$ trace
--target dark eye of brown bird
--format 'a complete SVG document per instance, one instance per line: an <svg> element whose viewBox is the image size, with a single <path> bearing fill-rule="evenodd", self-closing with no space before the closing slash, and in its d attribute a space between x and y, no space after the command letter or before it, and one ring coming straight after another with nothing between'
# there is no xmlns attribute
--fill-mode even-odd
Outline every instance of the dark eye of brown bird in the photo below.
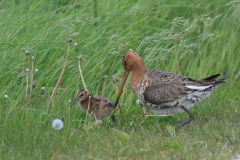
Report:
<svg viewBox="0 0 240 160"><path fill-rule="evenodd" d="M82 97L85 95L83 94L79 95Z"/></svg>
<svg viewBox="0 0 240 160"><path fill-rule="evenodd" d="M124 64L127 64L127 61L124 61Z"/></svg>

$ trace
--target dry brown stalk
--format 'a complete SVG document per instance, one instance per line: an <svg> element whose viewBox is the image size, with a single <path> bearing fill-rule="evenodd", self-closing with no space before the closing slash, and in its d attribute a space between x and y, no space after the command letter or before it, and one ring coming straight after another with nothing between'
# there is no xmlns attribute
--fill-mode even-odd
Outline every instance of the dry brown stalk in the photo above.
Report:
<svg viewBox="0 0 240 160"><path fill-rule="evenodd" d="M62 78L64 74L66 68L68 56L69 55L70 45L68 45L68 48L66 57L63 70L55 87L50 98L50 100L48 104L47 113L48 113L50 106L51 103L56 91L58 87L61 83Z"/></svg>

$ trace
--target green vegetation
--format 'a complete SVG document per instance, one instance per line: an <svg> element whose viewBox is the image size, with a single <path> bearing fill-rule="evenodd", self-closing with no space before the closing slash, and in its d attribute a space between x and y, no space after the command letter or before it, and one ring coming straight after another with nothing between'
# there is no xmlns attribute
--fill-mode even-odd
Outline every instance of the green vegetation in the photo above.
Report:
<svg viewBox="0 0 240 160"><path fill-rule="evenodd" d="M17 0L13 1L1 0L0 5L0 99L0 157L6 159L167 159L230 159L239 152L240 138L240 112L239 108L240 88L240 11L240 3L223 0L190 0L168 0L136 1L132 0L124 1L96 0L92 1L84 0L80 1L36 0L31 1ZM123 73L121 61L123 56L130 48L139 54L146 62L147 68L153 68L196 78L201 78L215 74L222 73L221 78L226 78L227 83L215 90L212 95L203 102L190 109L196 115L194 121L177 132L172 132L172 128L189 117L186 113L169 117L150 117L143 122L143 117L136 118L128 115L140 116L145 110L135 103L137 98L128 85L123 100L123 114L127 124L122 123L120 111L116 109L117 123L118 128L126 133L112 131L113 123L105 120L102 126L102 130L91 128L94 118L92 117L85 121L86 115L75 105L71 107L71 130L72 136L68 134L68 101L74 98L78 89L83 87L78 68L78 56L82 55L81 67L88 88L94 95L101 95L105 75L108 76L104 93L105 97L115 101L120 83L113 84L113 75L120 79ZM50 97L63 69L68 48L65 42L68 38L77 43L77 46L71 45L66 69L60 86L54 96L48 114L47 109ZM65 127L61 130L57 131L52 128L53 119L62 119ZM33 67L31 57L34 56L32 101L30 101L31 72L27 74L26 69ZM29 51L29 56L22 52L22 47ZM43 98L38 96L43 92L41 87L45 87Z"/></svg>

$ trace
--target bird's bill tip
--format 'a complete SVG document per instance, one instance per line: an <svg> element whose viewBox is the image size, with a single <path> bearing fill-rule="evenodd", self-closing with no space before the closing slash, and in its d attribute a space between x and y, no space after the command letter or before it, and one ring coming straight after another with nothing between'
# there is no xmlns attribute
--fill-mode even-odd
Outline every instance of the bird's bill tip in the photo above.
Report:
<svg viewBox="0 0 240 160"><path fill-rule="evenodd" d="M114 105L114 109L116 107L120 98L123 91L123 89L127 79L130 72L131 71L124 70L124 72L121 84L118 95L116 101Z"/></svg>
<svg viewBox="0 0 240 160"><path fill-rule="evenodd" d="M76 103L77 99L77 97L76 97L69 103L72 105L74 105Z"/></svg>

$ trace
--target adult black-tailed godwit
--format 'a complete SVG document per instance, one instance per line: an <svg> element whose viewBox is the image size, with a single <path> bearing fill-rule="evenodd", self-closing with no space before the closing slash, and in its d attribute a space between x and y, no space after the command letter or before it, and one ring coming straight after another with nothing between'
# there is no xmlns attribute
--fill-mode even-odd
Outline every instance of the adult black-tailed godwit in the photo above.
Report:
<svg viewBox="0 0 240 160"><path fill-rule="evenodd" d="M195 79L184 76L153 69L148 69L145 64L144 60L136 53L131 50L129 50L124 56L122 61L124 72L119 92L114 107L115 108L123 91L124 85L130 72L132 71L132 75L131 77L130 84L132 91L136 94L139 99L141 104L149 110L153 112L158 114L167 115L177 113L182 113L185 111L189 114L189 118L176 127L177 129L185 125L194 119L194 114L188 110L196 103L200 102L211 94L211 92L222 84L227 82L223 79L216 79L221 74L217 74L206 78L200 79Z"/></svg>

